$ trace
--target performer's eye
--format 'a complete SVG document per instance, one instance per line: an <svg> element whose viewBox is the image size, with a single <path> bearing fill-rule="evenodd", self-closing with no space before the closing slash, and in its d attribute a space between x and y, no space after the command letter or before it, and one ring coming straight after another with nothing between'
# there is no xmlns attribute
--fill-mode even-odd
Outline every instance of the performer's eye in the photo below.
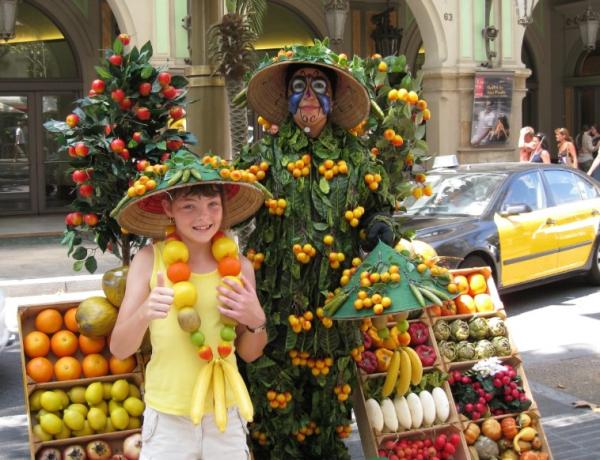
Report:
<svg viewBox="0 0 600 460"><path fill-rule="evenodd" d="M325 94L327 89L327 84L326 80L321 78L317 78L312 81L311 84L312 89L318 94Z"/></svg>
<svg viewBox="0 0 600 460"><path fill-rule="evenodd" d="M291 84L291 88L294 93L298 93L304 91L306 87L306 82L304 78L302 78L296 77L298 78L294 78Z"/></svg>

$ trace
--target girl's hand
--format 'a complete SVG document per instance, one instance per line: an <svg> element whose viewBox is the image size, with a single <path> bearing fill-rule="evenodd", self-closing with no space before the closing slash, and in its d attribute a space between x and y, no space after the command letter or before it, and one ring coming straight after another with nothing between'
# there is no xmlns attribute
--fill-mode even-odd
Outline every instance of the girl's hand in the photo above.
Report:
<svg viewBox="0 0 600 460"><path fill-rule="evenodd" d="M264 312L261 306L254 288L245 276L241 274L240 278L242 285L230 279L225 278L223 281L230 288L226 288L221 286L217 287L218 293L218 301L222 304L218 308L223 315L227 316L252 329L254 329L264 324L266 320Z"/></svg>
<svg viewBox="0 0 600 460"><path fill-rule="evenodd" d="M167 316L174 299L174 290L165 286L164 274L159 272L156 276L156 287L152 289L152 290L143 304L142 304L140 313L148 322L155 319L162 319Z"/></svg>

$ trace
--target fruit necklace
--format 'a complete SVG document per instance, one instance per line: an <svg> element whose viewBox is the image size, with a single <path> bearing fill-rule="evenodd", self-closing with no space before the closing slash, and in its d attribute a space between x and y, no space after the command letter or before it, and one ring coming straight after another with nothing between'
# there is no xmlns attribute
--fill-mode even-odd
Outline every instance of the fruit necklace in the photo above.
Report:
<svg viewBox="0 0 600 460"><path fill-rule="evenodd" d="M229 386L242 417L249 422L253 420L253 408L250 396L243 380L236 367L226 360L233 350L233 343L236 337L235 329L237 321L220 313L221 326L220 333L221 341L217 348L218 357L214 355L210 346L205 343L205 337L200 329L201 319L194 307L197 297L197 287L190 281L191 269L188 263L189 257L189 249L179 238L174 225L169 225L166 230L166 238L162 254L167 276L173 284L174 297L173 305L177 310L178 323L184 331L190 333L190 338L193 344L198 347L197 353L200 359L207 361L200 371L192 395L191 418L194 424L200 423L204 415L207 398L212 388L215 422L220 431L224 432L227 425L226 386ZM211 251L218 264L218 272L223 278L234 280L240 284L241 265L238 254L238 247L234 240L219 231L211 240ZM224 287L228 287L225 283L220 284Z"/></svg>

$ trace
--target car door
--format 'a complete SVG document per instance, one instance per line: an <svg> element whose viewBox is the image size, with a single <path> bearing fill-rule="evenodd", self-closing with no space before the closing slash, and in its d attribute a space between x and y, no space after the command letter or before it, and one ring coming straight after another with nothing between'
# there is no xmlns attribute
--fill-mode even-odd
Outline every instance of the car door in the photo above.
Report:
<svg viewBox="0 0 600 460"><path fill-rule="evenodd" d="M539 171L530 171L514 177L508 187L494 218L498 231L500 244L501 284L505 287L534 280L546 276L552 275L558 271L557 242L555 233L547 207L547 198ZM527 205L528 209L524 212L506 216L507 207L516 205Z"/></svg>
<svg viewBox="0 0 600 460"><path fill-rule="evenodd" d="M558 265L561 271L568 271L583 267L588 259L598 232L600 205L600 199L597 188L585 178L569 170L558 169L544 170L544 176L550 192L554 206L549 208L554 224L558 247Z"/></svg>

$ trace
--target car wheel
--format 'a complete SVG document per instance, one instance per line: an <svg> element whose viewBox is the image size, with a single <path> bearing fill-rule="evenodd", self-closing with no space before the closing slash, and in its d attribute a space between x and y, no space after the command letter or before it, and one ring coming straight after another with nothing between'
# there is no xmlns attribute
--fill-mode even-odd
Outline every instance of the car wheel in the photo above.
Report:
<svg viewBox="0 0 600 460"><path fill-rule="evenodd" d="M492 270L492 277L497 285L497 276L494 265L489 262L482 257L477 255L469 255L459 264L459 268L467 268L482 267L489 266Z"/></svg>
<svg viewBox="0 0 600 460"><path fill-rule="evenodd" d="M597 240L593 248L591 269L588 273L588 278L591 283L595 285L600 285L600 239Z"/></svg>

